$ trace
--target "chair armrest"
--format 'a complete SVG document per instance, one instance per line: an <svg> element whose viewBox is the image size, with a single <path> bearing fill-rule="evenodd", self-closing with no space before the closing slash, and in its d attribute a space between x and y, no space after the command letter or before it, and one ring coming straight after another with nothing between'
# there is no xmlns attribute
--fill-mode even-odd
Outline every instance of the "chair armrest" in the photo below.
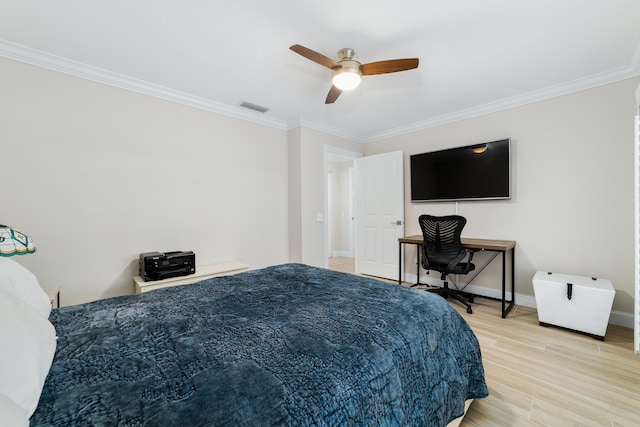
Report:
<svg viewBox="0 0 640 427"><path fill-rule="evenodd" d="M467 250L469 255L467 261L469 264L472 260L473 256L475 252L482 251L482 249L474 248L476 249L465 249Z"/></svg>

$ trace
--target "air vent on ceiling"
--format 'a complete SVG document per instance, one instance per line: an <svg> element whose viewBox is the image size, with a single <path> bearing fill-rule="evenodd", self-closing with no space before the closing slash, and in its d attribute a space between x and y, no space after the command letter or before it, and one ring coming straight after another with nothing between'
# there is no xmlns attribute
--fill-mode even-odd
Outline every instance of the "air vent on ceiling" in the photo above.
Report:
<svg viewBox="0 0 640 427"><path fill-rule="evenodd" d="M242 101L240 105L242 107L256 111L262 113L264 113L270 109L256 104L254 104L246 101Z"/></svg>

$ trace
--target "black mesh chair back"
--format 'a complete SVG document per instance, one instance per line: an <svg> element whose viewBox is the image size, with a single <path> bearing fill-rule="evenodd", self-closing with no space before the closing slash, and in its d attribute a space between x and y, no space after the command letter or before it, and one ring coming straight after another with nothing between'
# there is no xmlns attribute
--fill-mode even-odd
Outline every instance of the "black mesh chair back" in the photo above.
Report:
<svg viewBox="0 0 640 427"><path fill-rule="evenodd" d="M461 241L461 233L467 221L464 217L457 215L442 216L422 215L418 218L423 235L422 255L421 259L423 268L440 272L444 283L442 288L430 289L430 291L436 292L445 297L453 296L467 307L467 312L472 313L471 306L459 296L462 292L448 288L447 274L466 274L475 269L475 265L471 262L474 252L468 252L464 247ZM472 302L472 297L466 297ZM468 254L469 258L463 263Z"/></svg>
<svg viewBox="0 0 640 427"><path fill-rule="evenodd" d="M419 219L424 241L422 262L425 269L449 273L453 273L459 262L463 260L466 255L466 251L461 242L461 236L462 230L466 224L466 219L461 216L454 215L438 217L429 215L421 215Z"/></svg>

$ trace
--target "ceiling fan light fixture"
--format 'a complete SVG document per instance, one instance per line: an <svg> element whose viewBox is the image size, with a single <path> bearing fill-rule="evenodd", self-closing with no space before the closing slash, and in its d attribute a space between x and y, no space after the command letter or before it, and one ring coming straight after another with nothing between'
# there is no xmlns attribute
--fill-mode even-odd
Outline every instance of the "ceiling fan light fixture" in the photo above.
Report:
<svg viewBox="0 0 640 427"><path fill-rule="evenodd" d="M325 100L325 104L333 104L342 92L354 89L359 85L363 76L392 73L414 69L418 67L419 62L419 58L410 58L380 61L363 64L354 59L356 56L354 50L350 48L341 49L338 53L340 60L337 62L330 58L315 51L298 44L290 46L290 50L316 63L332 70L332 85Z"/></svg>
<svg viewBox="0 0 640 427"><path fill-rule="evenodd" d="M359 86L362 79L362 75L358 67L344 67L338 68L333 70L332 75L332 84L336 87L341 90L346 91L354 89Z"/></svg>

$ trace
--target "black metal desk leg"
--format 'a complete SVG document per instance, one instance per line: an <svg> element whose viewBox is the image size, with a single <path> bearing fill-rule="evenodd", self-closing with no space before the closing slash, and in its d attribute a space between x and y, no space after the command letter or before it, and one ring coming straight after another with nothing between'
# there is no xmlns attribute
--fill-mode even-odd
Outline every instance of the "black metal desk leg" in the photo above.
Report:
<svg viewBox="0 0 640 427"><path fill-rule="evenodd" d="M502 306L502 318L506 317L505 307L506 297L506 281L505 283L506 277L506 252L502 250L502 296L501 300Z"/></svg>
<svg viewBox="0 0 640 427"><path fill-rule="evenodd" d="M505 282L506 256L506 251L503 252L503 261L502 282L503 280L502 289L502 318L506 318L507 315L511 310L515 304L515 248L510 250L512 259L511 262L511 297L508 305L505 309L506 299L506 286Z"/></svg>
<svg viewBox="0 0 640 427"><path fill-rule="evenodd" d="M420 281L420 261L421 245L416 245L417 255L417 268L416 272L417 272L416 286L421 284Z"/></svg>
<svg viewBox="0 0 640 427"><path fill-rule="evenodd" d="M515 303L515 246L511 251L512 262L511 265L511 305L512 307Z"/></svg>
<svg viewBox="0 0 640 427"><path fill-rule="evenodd" d="M419 244L415 244L416 248L417 248L416 275L417 276L416 283L411 285L411 287L414 287L420 285L420 251L421 245Z"/></svg>
<svg viewBox="0 0 640 427"><path fill-rule="evenodd" d="M403 243L399 242L399 258L398 256L399 267L398 284L401 285L402 283L402 244Z"/></svg>

